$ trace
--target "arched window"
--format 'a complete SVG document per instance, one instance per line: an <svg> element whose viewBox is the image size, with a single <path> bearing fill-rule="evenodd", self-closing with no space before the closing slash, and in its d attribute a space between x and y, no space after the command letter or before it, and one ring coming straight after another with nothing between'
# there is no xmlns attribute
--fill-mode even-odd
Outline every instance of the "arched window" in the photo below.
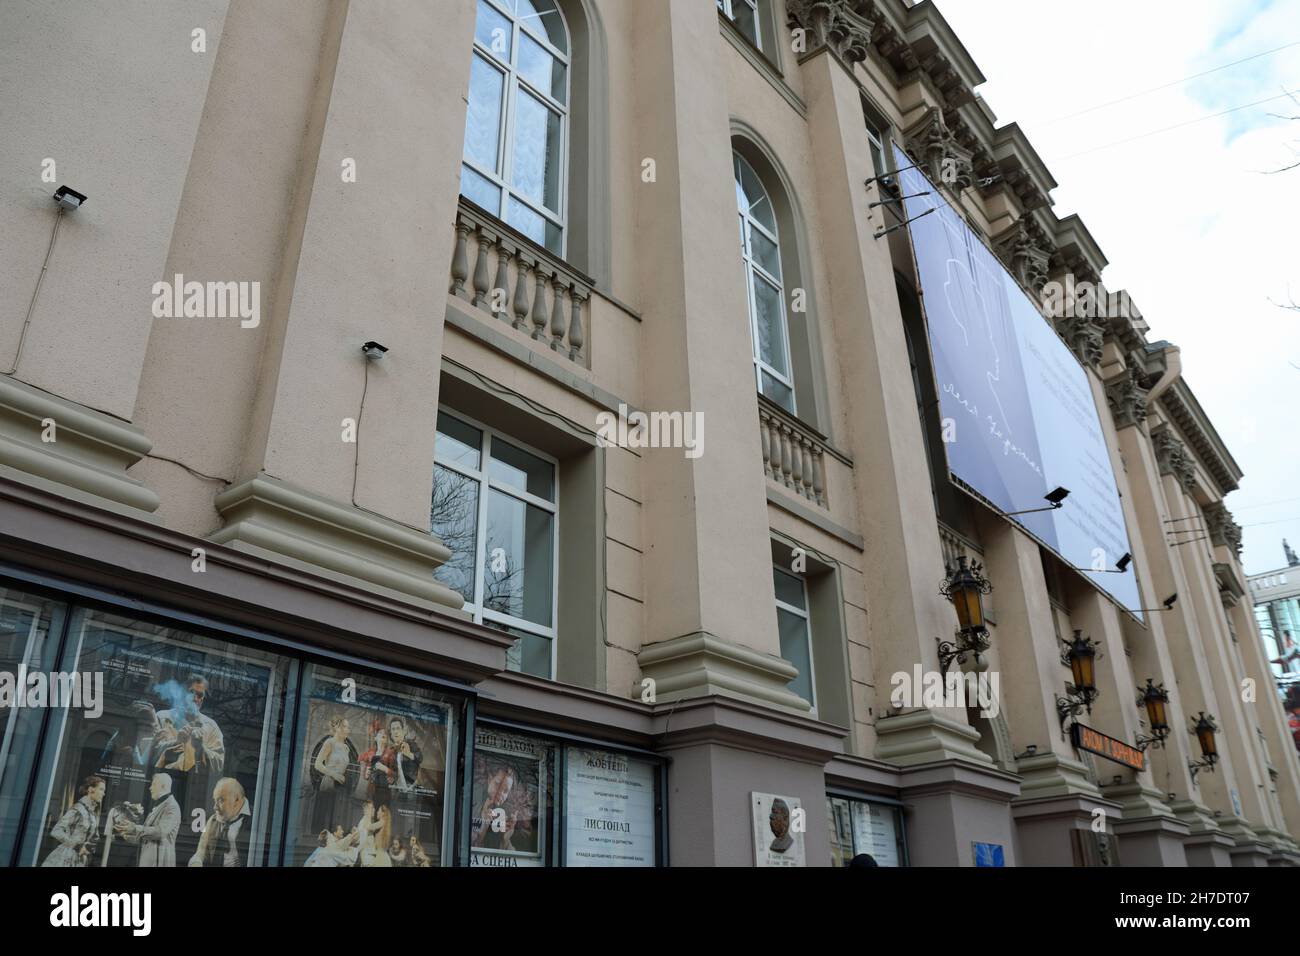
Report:
<svg viewBox="0 0 1300 956"><path fill-rule="evenodd" d="M568 26L555 0L478 0L460 193L560 257L565 255L571 47Z"/></svg>
<svg viewBox="0 0 1300 956"><path fill-rule="evenodd" d="M737 153L733 154L742 256L745 270L757 387L761 393L790 412L795 413L795 387L792 369L776 210L762 182L748 162Z"/></svg>

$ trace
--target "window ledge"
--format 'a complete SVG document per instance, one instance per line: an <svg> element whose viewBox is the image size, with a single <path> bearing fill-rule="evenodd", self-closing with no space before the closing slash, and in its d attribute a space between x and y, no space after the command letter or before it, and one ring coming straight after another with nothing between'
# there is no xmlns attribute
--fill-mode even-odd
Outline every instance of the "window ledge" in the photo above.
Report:
<svg viewBox="0 0 1300 956"><path fill-rule="evenodd" d="M720 31L732 45L768 82L789 104L802 118L807 119L807 106L800 96L786 83L779 68L740 31L724 14L719 11Z"/></svg>

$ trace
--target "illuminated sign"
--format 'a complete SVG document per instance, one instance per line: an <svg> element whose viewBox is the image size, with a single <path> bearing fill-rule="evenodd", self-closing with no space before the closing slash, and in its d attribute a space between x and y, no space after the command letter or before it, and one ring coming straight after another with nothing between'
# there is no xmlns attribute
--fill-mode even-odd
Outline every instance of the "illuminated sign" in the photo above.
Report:
<svg viewBox="0 0 1300 956"><path fill-rule="evenodd" d="M1090 752L1138 771L1144 770L1145 756L1144 752L1120 740L1110 737L1082 724L1076 723L1072 727L1072 737L1074 745L1078 749Z"/></svg>

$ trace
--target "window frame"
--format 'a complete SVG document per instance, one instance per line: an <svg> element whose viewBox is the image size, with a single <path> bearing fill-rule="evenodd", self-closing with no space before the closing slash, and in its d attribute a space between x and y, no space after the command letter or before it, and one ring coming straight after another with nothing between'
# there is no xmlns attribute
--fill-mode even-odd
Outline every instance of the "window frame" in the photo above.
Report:
<svg viewBox="0 0 1300 956"><path fill-rule="evenodd" d="M805 607L802 609L784 602L774 595L774 603L777 611L785 611L802 619L804 623L804 637L807 647L809 666L808 678L810 691L810 715L816 718L818 711L816 669L812 630L810 599L807 582L803 575L797 574L782 567L780 563L774 561L772 565L774 572L782 574L797 581L801 589Z"/></svg>
<svg viewBox="0 0 1300 956"><path fill-rule="evenodd" d="M457 410L440 404L438 410L439 415L445 414L480 431L483 438L479 448L480 466L476 471L459 464L435 460L434 480L437 480L436 468L441 467L476 483L479 490L476 505L474 601L464 606L473 614L473 622L490 626L494 624L544 637L550 641L550 664L548 680L554 680L557 669L557 650L559 606L560 470L560 463L555 457ZM497 611L483 608L484 566L486 558L487 507L491 490L496 490L527 505L534 505L550 513L552 517L551 625L547 627ZM553 502L492 479L485 467L490 460L492 436L541 459L552 465Z"/></svg>
<svg viewBox="0 0 1300 956"><path fill-rule="evenodd" d="M746 281L746 288L752 351L757 391L792 415L798 416L798 401L791 344L790 323L786 307L783 263L781 276L775 276L758 262L752 251L750 228L755 228L775 246L778 264L782 258L777 211L769 189L751 163L733 147L733 186L741 187L738 163L743 165L758 184L772 211L774 228L770 229L750 215L750 210L737 207L741 225L741 252ZM780 315L783 355L788 372L782 374L760 356L759 318L754 285L756 277L761 281L775 287L781 310ZM790 408L764 393L762 376L764 371L790 391Z"/></svg>
<svg viewBox="0 0 1300 956"><path fill-rule="evenodd" d="M500 196L496 209L486 210L524 235L526 231L508 218L509 204L512 197L542 219L555 225L559 232L559 249L548 247L544 234L536 244L562 259L566 259L569 233L568 209L569 193L573 51L573 36L558 0L554 4L570 50L566 53L559 50L546 37L503 6L501 0L477 0L475 7L477 18L478 3L484 3L512 24L509 62L503 62L497 54L479 41L476 30L471 57L477 56L504 77L497 130L497 148L496 165L502 172L486 171L462 150L461 163L498 188ZM557 210L553 211L523 194L513 183L515 132L519 91L521 86L525 94L532 96L547 109L559 114L559 158ZM564 65L564 103L559 102L548 92L540 90L519 73L518 61L521 39L525 34L546 52ZM467 104L467 126L470 120Z"/></svg>
<svg viewBox="0 0 1300 956"><path fill-rule="evenodd" d="M726 17L736 28L739 33L752 43L757 50L766 54L766 50L763 45L762 15L759 0L716 0L716 5L720 13ZM751 39L740 26L735 14L735 7L738 4L744 5L752 11L755 34Z"/></svg>

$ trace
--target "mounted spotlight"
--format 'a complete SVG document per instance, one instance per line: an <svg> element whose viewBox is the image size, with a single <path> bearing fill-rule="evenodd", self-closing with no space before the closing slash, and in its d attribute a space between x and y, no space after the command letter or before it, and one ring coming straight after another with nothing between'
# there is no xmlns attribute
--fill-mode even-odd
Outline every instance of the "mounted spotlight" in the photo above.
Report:
<svg viewBox="0 0 1300 956"><path fill-rule="evenodd" d="M1170 729L1167 722L1167 707L1169 696L1163 685L1156 685L1152 678L1148 678L1146 688L1138 688L1140 695L1137 700L1138 706L1144 706L1151 731L1151 737L1139 735L1136 740L1135 745L1138 750L1144 751L1152 744L1156 744L1163 748Z"/></svg>
<svg viewBox="0 0 1300 956"><path fill-rule="evenodd" d="M1127 569L1132 559L1131 553L1126 552L1116 563L1116 568L1119 573L1124 573Z"/></svg>
<svg viewBox="0 0 1300 956"><path fill-rule="evenodd" d="M1059 486L1043 497L1049 502L1049 506L1012 512L1004 512L1004 516L1010 516L1040 512L1054 510L1061 508L1064 501L1071 492L1067 489Z"/></svg>
<svg viewBox="0 0 1300 956"><path fill-rule="evenodd" d="M1099 695L1095 682L1095 662L1099 643L1084 637L1081 630L1076 629L1072 640L1068 642L1062 641L1064 648L1061 655L1061 663L1071 667L1073 683L1066 687L1067 695L1056 699L1059 720L1063 731L1066 719L1072 716L1076 717L1081 709L1091 714L1091 705Z"/></svg>
<svg viewBox="0 0 1300 956"><path fill-rule="evenodd" d="M360 347L366 359L376 361L380 360L388 352L388 348L381 344L375 341L367 341Z"/></svg>
<svg viewBox="0 0 1300 956"><path fill-rule="evenodd" d="M990 647L981 596L991 593L992 585L982 574L981 564L973 563L968 566L968 558L963 555L958 557L957 566L947 565L947 576L940 588L940 594L954 604L957 613L959 625L956 642L942 641L936 638L942 671L946 672L954 658L964 665L967 653L973 653L978 666L981 653Z"/></svg>
<svg viewBox="0 0 1300 956"><path fill-rule="evenodd" d="M65 210L74 211L87 201L88 196L66 186L60 186L53 195L53 199Z"/></svg>
<svg viewBox="0 0 1300 956"><path fill-rule="evenodd" d="M1177 601L1178 595L1176 591L1162 602L1162 607L1156 608L1140 608L1135 610L1141 612L1161 612L1171 610Z"/></svg>
<svg viewBox="0 0 1300 956"><path fill-rule="evenodd" d="M1132 561L1132 554L1127 552L1115 563L1115 569L1109 569L1090 567L1087 568L1069 565L1073 570L1085 573L1125 573Z"/></svg>
<svg viewBox="0 0 1300 956"><path fill-rule="evenodd" d="M1213 716L1200 712L1196 722L1189 732L1197 736L1203 759L1189 764L1189 770L1194 784L1197 774L1202 768L1214 773L1214 767L1219 759L1215 737L1218 729Z"/></svg>

